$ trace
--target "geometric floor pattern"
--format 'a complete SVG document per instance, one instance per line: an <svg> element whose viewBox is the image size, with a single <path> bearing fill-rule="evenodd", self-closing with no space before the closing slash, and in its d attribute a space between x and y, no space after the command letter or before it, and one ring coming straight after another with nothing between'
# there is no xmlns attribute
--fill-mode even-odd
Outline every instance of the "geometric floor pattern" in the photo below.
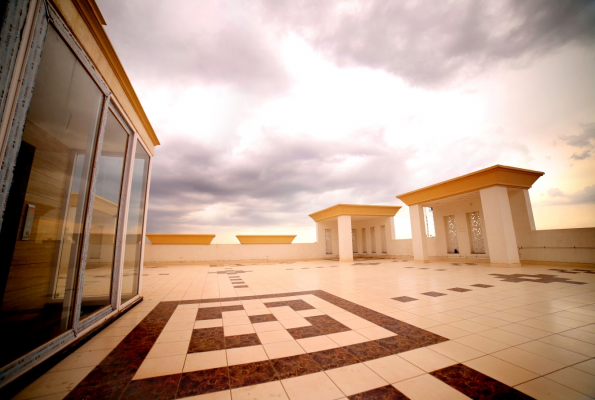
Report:
<svg viewBox="0 0 595 400"><path fill-rule="evenodd" d="M440 262L426 264L378 259L345 263L318 261L260 265L176 266L144 269L143 295L146 299L24 390L16 398L217 399L275 398L292 399L375 399L554 398L595 398L595 278L589 269L578 271L569 282L547 267L491 268L488 264L456 265Z"/></svg>

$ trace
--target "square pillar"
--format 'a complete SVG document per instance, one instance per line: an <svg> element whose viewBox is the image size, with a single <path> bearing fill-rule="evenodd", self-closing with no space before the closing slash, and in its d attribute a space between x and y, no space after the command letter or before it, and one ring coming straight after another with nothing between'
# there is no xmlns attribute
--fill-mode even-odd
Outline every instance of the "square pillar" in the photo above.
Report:
<svg viewBox="0 0 595 400"><path fill-rule="evenodd" d="M427 239L425 225L425 220L423 212L423 205L413 205L409 207L412 236L412 240L414 257L414 262L421 262L425 263L429 262L427 246Z"/></svg>
<svg viewBox="0 0 595 400"><path fill-rule="evenodd" d="M517 244L507 187L495 186L480 190L485 229L485 237L489 246L491 263L503 266L520 266Z"/></svg>
<svg viewBox="0 0 595 400"><path fill-rule="evenodd" d="M342 215L337 217L338 225L339 258L340 261L353 261L352 233L351 216L347 215Z"/></svg>

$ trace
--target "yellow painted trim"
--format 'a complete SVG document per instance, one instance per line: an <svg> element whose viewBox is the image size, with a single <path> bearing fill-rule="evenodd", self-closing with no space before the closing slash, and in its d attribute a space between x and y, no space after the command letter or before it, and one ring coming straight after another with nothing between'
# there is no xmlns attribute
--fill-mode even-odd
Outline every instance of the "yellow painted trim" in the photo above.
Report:
<svg viewBox="0 0 595 400"><path fill-rule="evenodd" d="M161 144L140 102L116 52L103 27L106 23L95 1L96 0L71 0L80 17L88 28L90 33L100 50L116 78L129 102L154 146ZM63 17L83 47L87 44L84 37L78 37L81 33L71 25L74 21L69 20L70 15L65 15L63 8L65 7L64 1L55 1L55 4L61 12ZM86 49L89 56L92 57L92 52ZM98 70L102 70L100 65ZM115 88L111 88L113 92Z"/></svg>
<svg viewBox="0 0 595 400"><path fill-rule="evenodd" d="M544 172L535 171L500 165L494 165L494 166L439 183L396 196L409 206L433 201L479 190L494 186L502 186L514 188L529 189Z"/></svg>
<svg viewBox="0 0 595 400"><path fill-rule="evenodd" d="M291 244L297 235L236 235L241 244Z"/></svg>
<svg viewBox="0 0 595 400"><path fill-rule="evenodd" d="M176 245L210 245L213 239L217 235L213 234L147 234L147 236L153 245L173 244Z"/></svg>
<svg viewBox="0 0 595 400"><path fill-rule="evenodd" d="M401 207L399 206L377 205L365 205L343 204L339 204L308 215L316 222L318 222L344 215L357 216L384 217L391 217L395 215Z"/></svg>

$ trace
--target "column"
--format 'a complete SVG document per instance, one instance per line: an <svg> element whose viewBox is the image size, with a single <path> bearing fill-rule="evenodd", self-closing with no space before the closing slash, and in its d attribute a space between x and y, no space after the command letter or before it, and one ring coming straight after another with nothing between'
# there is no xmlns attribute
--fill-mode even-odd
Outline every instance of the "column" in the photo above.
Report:
<svg viewBox="0 0 595 400"><path fill-rule="evenodd" d="M503 266L519 266L520 264L516 238L507 188L502 186L496 186L480 190L485 228L485 235L484 237L489 245L491 263Z"/></svg>
<svg viewBox="0 0 595 400"><path fill-rule="evenodd" d="M414 205L409 207L411 227L414 258L414 262L421 262L425 263L429 262L427 246L427 240L425 224L425 220L423 212L423 205Z"/></svg>
<svg viewBox="0 0 595 400"><path fill-rule="evenodd" d="M339 261L353 261L352 233L351 220L351 216L345 215L337 217L338 223L338 231L339 253Z"/></svg>

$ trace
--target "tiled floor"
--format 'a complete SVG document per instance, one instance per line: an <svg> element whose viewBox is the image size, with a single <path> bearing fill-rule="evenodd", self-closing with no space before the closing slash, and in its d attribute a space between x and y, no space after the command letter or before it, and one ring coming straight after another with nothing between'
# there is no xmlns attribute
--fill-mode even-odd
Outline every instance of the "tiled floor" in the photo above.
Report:
<svg viewBox="0 0 595 400"><path fill-rule="evenodd" d="M488 264L446 263L417 264L399 260L357 260L352 263L320 261L257 265L145 267L143 293L145 300L20 393L18 399L142 398L147 399L191 398L196 399L416 399L501 398L582 399L595 398L595 274L590 270L556 267L491 268Z"/></svg>

